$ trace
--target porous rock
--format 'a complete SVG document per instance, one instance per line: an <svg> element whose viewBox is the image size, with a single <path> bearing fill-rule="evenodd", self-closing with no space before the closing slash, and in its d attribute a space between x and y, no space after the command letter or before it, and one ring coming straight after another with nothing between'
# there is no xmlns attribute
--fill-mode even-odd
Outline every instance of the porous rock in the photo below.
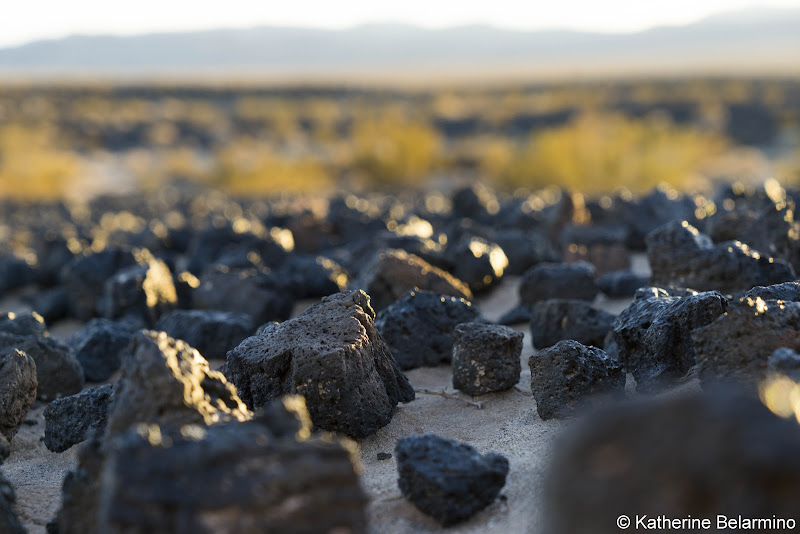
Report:
<svg viewBox="0 0 800 534"><path fill-rule="evenodd" d="M531 373L531 389L537 404L537 411L542 419L563 418L571 416L591 406L621 397L624 393L625 377L622 367L599 348L585 346L575 341L564 340L531 356L529 362Z"/></svg>
<svg viewBox="0 0 800 534"><path fill-rule="evenodd" d="M509 468L509 461L503 456L494 452L482 455L469 445L429 433L408 436L398 440L395 450L398 472L398 485L403 495L420 510L435 519L444 526L454 525L469 518L492 503L504 485Z"/></svg>
<svg viewBox="0 0 800 534"><path fill-rule="evenodd" d="M91 431L101 432L105 429L108 406L112 398L114 389L112 383L87 389L79 393L51 401L44 410L45 424L44 442L46 447L53 452L63 452L72 446L85 440Z"/></svg>
<svg viewBox="0 0 800 534"><path fill-rule="evenodd" d="M457 279L465 282L473 293L484 290L492 286L502 278L504 271L508 265L508 259L502 248L498 245L481 238L472 236L464 236L463 238L448 244L443 254L443 268Z"/></svg>
<svg viewBox="0 0 800 534"><path fill-rule="evenodd" d="M282 266L280 272L293 297L297 299L318 298L336 293L346 289L349 280L349 276L343 267L331 259L321 256L310 256L294 254L287 257Z"/></svg>
<svg viewBox="0 0 800 534"><path fill-rule="evenodd" d="M103 297L100 303L100 311L103 316L114 319L126 316L135 316L143 319L151 326L161 315L175 308L178 303L177 294L169 267L161 260L153 257L147 250L136 250L136 254L138 265L122 269L105 281Z"/></svg>
<svg viewBox="0 0 800 534"><path fill-rule="evenodd" d="M398 365L402 369L411 369L423 366L433 366L450 362L453 345L453 331L458 324L474 321L478 318L478 311L466 300L421 290L413 290L376 315L375 323Z"/></svg>
<svg viewBox="0 0 800 534"><path fill-rule="evenodd" d="M70 297L72 311L82 321L100 313L99 307L106 281L122 268L133 266L137 264L137 259L131 251L118 248L106 248L106 249L83 256L76 257L65 266L61 273L61 279Z"/></svg>
<svg viewBox="0 0 800 534"><path fill-rule="evenodd" d="M93 382L101 382L107 380L119 369L123 352L135 332L144 325L133 321L125 320L115 321L97 318L90 321L80 330L74 333L69 340L69 344L76 358L83 370L86 380Z"/></svg>
<svg viewBox="0 0 800 534"><path fill-rule="evenodd" d="M521 370L520 357L522 346L523 334L505 326L476 323L465 323L457 326L454 331L454 341L452 354L453 386L457 389L471 395L477 395L509 389L518 383Z"/></svg>
<svg viewBox="0 0 800 534"><path fill-rule="evenodd" d="M253 333L254 328L252 319L248 314L211 310L175 310L164 316L156 323L155 329L166 332L170 337L182 340L197 350L207 359L224 359L228 351L236 346L244 339Z"/></svg>
<svg viewBox="0 0 800 534"><path fill-rule="evenodd" d="M16 349L0 351L0 433L8 443L12 440L24 418L35 402L37 389L36 365L33 359L25 353ZM0 450L0 464L5 456Z"/></svg>
<svg viewBox="0 0 800 534"><path fill-rule="evenodd" d="M559 299L549 299L533 303L530 324L533 346L537 348L543 348L548 347L562 340L574 340L586 345L602 346L604 340L616 316L610 313L593 307L583 300Z"/></svg>
<svg viewBox="0 0 800 534"><path fill-rule="evenodd" d="M412 401L415 393L399 368L374 324L375 313L371 307L369 296L362 291L346 291L324 298L297 317L283 323L263 325L260 334L246 339L227 355L226 374L248 406L255 409L284 394L299 394L305 397L314 424L322 429L339 431L356 438L368 436L390 422L396 403Z"/></svg>
<svg viewBox="0 0 800 534"><path fill-rule="evenodd" d="M638 289L648 285L649 280L649 276L640 275L630 271L613 271L600 276L597 280L597 284L600 290L606 295L611 298L628 298L633 297Z"/></svg>
<svg viewBox="0 0 800 534"><path fill-rule="evenodd" d="M585 300L589 301L593 300L599 291L595 281L596 272L593 266L586 262L580 261L570 264L539 264L525 272L521 280L519 290L520 302L525 303L532 303L553 298Z"/></svg>

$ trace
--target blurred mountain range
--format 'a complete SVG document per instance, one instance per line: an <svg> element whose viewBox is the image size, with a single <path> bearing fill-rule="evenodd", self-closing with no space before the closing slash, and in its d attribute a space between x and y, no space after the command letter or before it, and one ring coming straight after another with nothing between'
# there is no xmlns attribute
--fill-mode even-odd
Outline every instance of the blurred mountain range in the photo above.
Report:
<svg viewBox="0 0 800 534"><path fill-rule="evenodd" d="M800 73L800 9L751 9L715 15L685 26L662 26L635 33L607 34L555 30L541 31L512 31L481 25L436 29L397 24L369 24L345 30L269 27L149 34L132 36L76 35L61 39L37 41L17 47L0 49L0 74L133 74L250 73L276 76L421 73L426 74L475 74L485 73L535 75L578 73L705 73L750 72L794 75Z"/></svg>

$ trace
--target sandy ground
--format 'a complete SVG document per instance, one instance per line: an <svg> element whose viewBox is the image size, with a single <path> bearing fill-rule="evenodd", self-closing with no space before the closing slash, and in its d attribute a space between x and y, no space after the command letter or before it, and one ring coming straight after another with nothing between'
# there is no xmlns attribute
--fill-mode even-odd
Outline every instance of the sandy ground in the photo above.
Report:
<svg viewBox="0 0 800 534"><path fill-rule="evenodd" d="M378 452L393 453L396 440L409 434L431 432L470 444L483 453L494 451L505 455L510 460L510 472L499 499L468 521L446 530L453 533L501 532L506 533L543 533L541 500L543 483L554 442L570 421L544 421L539 418L530 389L530 373L527 362L533 352L527 327L518 327L525 335L521 358L522 374L519 383L511 390L473 398L453 390L451 369L446 366L416 369L406 373L417 394L416 400L399 406L391 423L373 435L359 442L361 451L362 485L370 500L368 511L371 533L418 533L443 531L436 521L420 512L402 497L398 488L395 459L377 460ZM31 534L44 534L46 525L59 508L61 484L64 476L75 464L77 445L62 453L51 453L42 443L44 431L43 405L37 403L12 443L12 454L0 468L15 487L17 494L16 511ZM476 300L476 305L485 318L494 320L516 305L518 278L507 278L487 296ZM80 327L79 323L68 321L50 326L51 334L63 340ZM616 314L627 306L629 300L610 300L599 295L594 304ZM26 306L18 299L0 300L0 312L25 310ZM646 261L642 256L636 256L633 266L637 272L648 273Z"/></svg>

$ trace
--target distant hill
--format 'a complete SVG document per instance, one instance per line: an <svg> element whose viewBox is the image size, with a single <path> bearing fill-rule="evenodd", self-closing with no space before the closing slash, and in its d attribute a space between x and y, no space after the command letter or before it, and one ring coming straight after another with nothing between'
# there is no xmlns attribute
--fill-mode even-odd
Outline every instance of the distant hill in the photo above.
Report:
<svg viewBox="0 0 800 534"><path fill-rule="evenodd" d="M0 74L157 74L249 73L269 76L424 73L480 75L484 73L535 75L574 73L717 73L741 71L800 74L800 9L753 9L716 15L686 26L658 27L632 34L602 34L567 31L513 31L478 25L435 30L397 24L365 25L341 31L282 27L265 27L127 36L71 36L63 39L39 41L17 47L0 49Z"/></svg>

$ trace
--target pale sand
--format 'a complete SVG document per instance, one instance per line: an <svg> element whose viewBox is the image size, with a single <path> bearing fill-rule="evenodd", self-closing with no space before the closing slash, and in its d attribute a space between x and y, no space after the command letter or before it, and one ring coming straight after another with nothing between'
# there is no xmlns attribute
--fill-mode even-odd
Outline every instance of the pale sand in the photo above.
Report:
<svg viewBox="0 0 800 534"><path fill-rule="evenodd" d="M445 391L458 399L448 398L430 393L418 393L415 401L399 406L391 423L372 436L360 441L363 487L370 500L368 511L371 533L414 533L443 531L437 522L420 512L402 497L398 488L395 459L377 461L378 452L393 453L397 438L416 433L432 432L470 444L483 453L494 451L504 455L510 460L510 470L501 498L466 522L446 530L453 533L483 532L526 533L542 533L542 488L554 441L572 421L542 421L538 415L530 389L530 372L526 361L533 352L527 327L518 329L526 334L521 358L522 374L517 387L505 392L485 395L475 399L457 392L452 388L450 367L423 368L405 372L415 389L436 392ZM48 451L41 440L44 433L43 406L38 404L26 419L37 424L23 425L12 443L12 454L0 468L17 490L17 513L31 534L45 534L45 524L53 518L59 506L62 479L75 464L77 445L60 454ZM484 317L493 321L516 304L518 278L509 278L485 297L477 299L476 305ZM594 304L616 314L627 306L629 300L610 300L599 296ZM51 331L55 337L66 338L81 325L71 321L53 325ZM0 303L0 311L22 311L27 308L19 300L7 299ZM634 259L634 269L646 273L647 266L640 256ZM481 409L464 401L481 402Z"/></svg>

